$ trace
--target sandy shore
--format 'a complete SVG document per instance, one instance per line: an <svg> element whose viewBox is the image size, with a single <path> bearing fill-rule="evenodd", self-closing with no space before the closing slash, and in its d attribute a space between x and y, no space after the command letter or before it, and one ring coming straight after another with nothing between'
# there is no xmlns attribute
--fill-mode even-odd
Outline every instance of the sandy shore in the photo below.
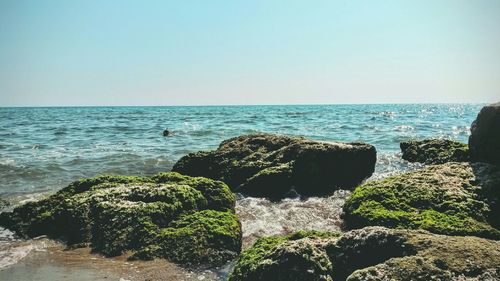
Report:
<svg viewBox="0 0 500 281"><path fill-rule="evenodd" d="M99 255L91 254L89 248L82 248L74 250L66 250L62 244L49 240L43 239L36 242L45 245L33 250L24 258L17 263L0 270L0 280L50 280L57 281L70 280L74 281L101 280L133 281L162 280L183 280L187 281L196 280L222 280L227 277L227 273L228 269L221 268L219 272L201 269L194 271L188 271L174 264L160 259L153 261L146 262L140 261L127 261L126 255L114 258L106 258Z"/></svg>

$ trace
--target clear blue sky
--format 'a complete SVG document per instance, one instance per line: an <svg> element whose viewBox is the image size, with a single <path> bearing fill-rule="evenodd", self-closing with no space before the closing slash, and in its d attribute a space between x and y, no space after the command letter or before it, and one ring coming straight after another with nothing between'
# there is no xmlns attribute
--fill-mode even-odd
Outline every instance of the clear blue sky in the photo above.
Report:
<svg viewBox="0 0 500 281"><path fill-rule="evenodd" d="M491 102L500 99L500 0L360 1L228 1L96 1L0 0L0 106L93 105L178 105L339 103L461 102Z"/></svg>

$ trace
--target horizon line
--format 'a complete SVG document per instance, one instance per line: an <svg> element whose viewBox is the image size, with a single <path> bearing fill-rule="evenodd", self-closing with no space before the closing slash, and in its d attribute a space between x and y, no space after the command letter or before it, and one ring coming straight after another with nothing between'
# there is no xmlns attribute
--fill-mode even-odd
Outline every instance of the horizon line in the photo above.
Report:
<svg viewBox="0 0 500 281"><path fill-rule="evenodd" d="M457 105L478 104L476 105L494 103L496 102L423 102L425 103L417 102L391 102L387 103L297 103L269 104L199 104L165 105L28 105L0 106L0 108L69 108L79 108L102 107L227 107L250 106L308 106L331 105L413 105L417 104L422 105L451 105L455 104Z"/></svg>

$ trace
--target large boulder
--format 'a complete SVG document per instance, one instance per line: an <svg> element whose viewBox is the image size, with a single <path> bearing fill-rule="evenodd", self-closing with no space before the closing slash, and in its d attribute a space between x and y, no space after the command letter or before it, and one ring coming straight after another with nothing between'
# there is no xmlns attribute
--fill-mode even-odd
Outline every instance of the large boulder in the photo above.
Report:
<svg viewBox="0 0 500 281"><path fill-rule="evenodd" d="M500 182L500 166L483 163L461 163L452 162L444 164L427 166L423 169L390 177L385 179L369 182L356 188L343 206L343 218L347 228L359 228L365 226L377 225L396 228L424 229L436 233L452 235L471 235L495 239L500 239Z"/></svg>
<svg viewBox="0 0 500 281"><path fill-rule="evenodd" d="M472 160L500 165L500 102L489 105L482 108L476 119L472 124L471 129L471 134L469 138L469 146Z"/></svg>
<svg viewBox="0 0 500 281"><path fill-rule="evenodd" d="M109 256L117 256L129 250L132 254L131 258L148 259L160 257L183 264L194 264L203 263L217 265L223 263L239 254L241 247L241 226L234 212L235 197L224 182L204 178L183 176L177 173L161 173L151 177L103 176L77 181L45 199L20 206L9 212L0 214L0 225L15 231L20 235L27 237L34 237L42 235L64 240L71 246L79 246L89 244L93 251Z"/></svg>
<svg viewBox="0 0 500 281"><path fill-rule="evenodd" d="M394 229L379 227L367 227L347 232L341 236L333 234L300 233L284 237L267 237L259 239L253 246L241 254L228 281L258 281L262 280L291 281L322 281L345 280L353 281L384 280L402 281L407 280L423 281L432 280L500 280L500 242L476 237L453 237L433 234L426 231Z"/></svg>
<svg viewBox="0 0 500 281"><path fill-rule="evenodd" d="M213 151L192 153L180 159L173 167L173 171L188 175L206 177L226 182L233 191L240 192L251 196L275 198L283 198L292 188L300 194L307 196L328 194L339 188L353 188L373 173L376 160L376 151L373 146L362 143L325 142L308 140L300 137L291 137L267 134L255 134L242 136L223 141L217 150Z"/></svg>
<svg viewBox="0 0 500 281"><path fill-rule="evenodd" d="M424 140L413 140L401 142L400 146L402 153L402 158L410 162L416 162L428 164L442 164L448 162L465 162L469 160L469 156L468 145L460 142L444 139L426 139Z"/></svg>

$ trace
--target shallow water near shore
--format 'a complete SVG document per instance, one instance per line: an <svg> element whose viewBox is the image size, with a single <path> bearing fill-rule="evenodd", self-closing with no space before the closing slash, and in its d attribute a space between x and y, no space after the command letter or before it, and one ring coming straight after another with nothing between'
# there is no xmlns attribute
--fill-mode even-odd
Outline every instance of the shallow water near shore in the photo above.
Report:
<svg viewBox="0 0 500 281"><path fill-rule="evenodd" d="M106 173L130 175L148 175L169 170L178 159L188 153L200 150L215 149L222 140L242 134L264 132L303 136L313 139L329 141L364 141L376 146L378 155L376 171L369 181L421 167L401 160L399 153L399 142L406 139L440 137L467 142L471 123L483 105L468 105L320 105L298 106L236 106L214 107L104 107L60 108L0 108L0 196L14 205L45 196L80 178ZM43 238L27 241L18 239L9 231L0 228L0 280L225 280L232 264L219 269L209 270L194 268L182 268L166 261L142 262L127 262L125 257L110 259L91 254L88 249L65 251L63 245ZM258 237L288 233L303 229L337 231L341 229L341 207L350 192L341 190L326 198L298 198L272 202L266 199L238 196L236 210L242 222L245 248L251 245ZM171 137L162 137L162 131L167 128L174 133Z"/></svg>

